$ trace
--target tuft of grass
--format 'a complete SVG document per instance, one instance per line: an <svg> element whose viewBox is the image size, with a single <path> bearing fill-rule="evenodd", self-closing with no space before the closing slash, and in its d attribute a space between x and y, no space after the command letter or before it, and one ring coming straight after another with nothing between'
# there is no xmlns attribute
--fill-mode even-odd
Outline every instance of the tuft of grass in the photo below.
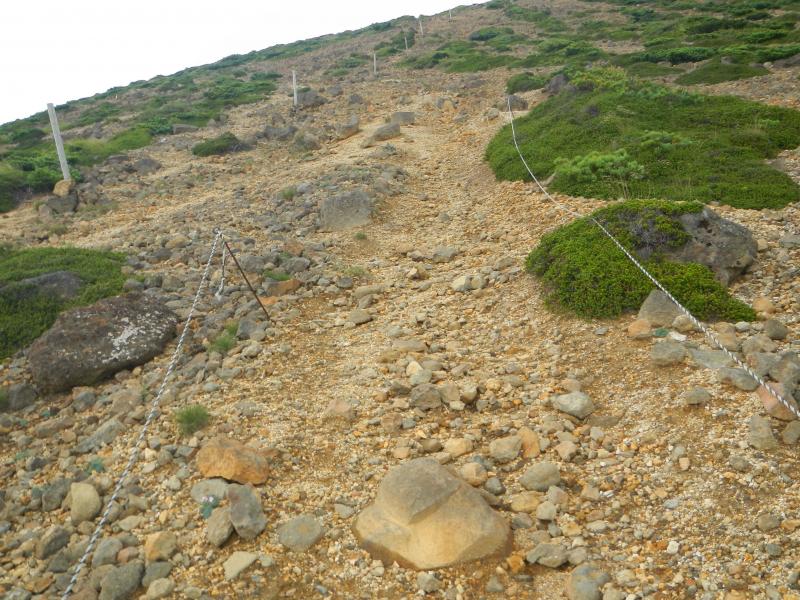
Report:
<svg viewBox="0 0 800 600"><path fill-rule="evenodd" d="M625 312L637 310L654 286L589 218L581 218L546 235L526 259L526 270L543 280L546 290L546 302L553 309L564 310L586 318L614 318ZM701 211L700 203L680 203L661 201L625 201L597 210L591 216L601 222L631 253L649 255L650 251L660 248L679 248L689 239L678 218L681 214ZM732 297L715 278L713 272L702 264L670 262L655 254L642 263L682 303L700 319L753 320L757 317L752 308Z"/></svg>
<svg viewBox="0 0 800 600"><path fill-rule="evenodd" d="M221 155L232 152L240 151L246 149L246 145L242 142L231 132L227 132L219 136L196 144L192 149L192 153L197 156L204 157L214 155Z"/></svg>
<svg viewBox="0 0 800 600"><path fill-rule="evenodd" d="M124 254L66 247L62 248L32 248L21 250L3 249L0 253L0 359L4 359L27 345L52 326L60 312L66 309L91 304L102 298L121 293L125 277L121 271L124 260ZM77 297L70 301L63 301L54 296L37 293L20 281L56 271L68 271L76 274L85 283Z"/></svg>
<svg viewBox="0 0 800 600"><path fill-rule="evenodd" d="M296 186L289 186L282 189L279 194L281 198L288 201L293 199L297 192Z"/></svg>
<svg viewBox="0 0 800 600"><path fill-rule="evenodd" d="M271 279L275 281L286 281L291 279L291 275L284 273L268 269L263 272L264 277Z"/></svg>
<svg viewBox="0 0 800 600"><path fill-rule="evenodd" d="M210 420L210 414L204 406L200 405L192 405L181 409L175 413L175 419L182 435L188 436L193 434L207 426Z"/></svg>
<svg viewBox="0 0 800 600"><path fill-rule="evenodd" d="M363 241L367 239L367 235L364 231L359 231L354 234L354 239L359 241Z"/></svg>
<svg viewBox="0 0 800 600"><path fill-rule="evenodd" d="M760 65L754 65L730 63L731 64L722 63L718 57L707 63L689 72L682 75L675 80L675 83L682 85L705 84L713 84L727 81L743 79L761 75L769 74L769 70Z"/></svg>
<svg viewBox="0 0 800 600"><path fill-rule="evenodd" d="M233 321L225 325L223 330L209 345L208 350L217 352L224 355L236 346L236 335L238 327L238 322Z"/></svg>
<svg viewBox="0 0 800 600"><path fill-rule="evenodd" d="M680 200L715 201L741 208L779 208L800 199L800 187L785 174L772 168L763 159L774 158L781 150L800 146L800 112L725 96L705 96L672 89L619 75L619 69L604 69L572 74L579 91L566 91L537 106L514 122L520 147L533 172L545 179L567 160L585 165L599 160L595 153L626 152L627 158L643 168L630 169L622 176L612 168L599 170L596 177L568 177L558 173L551 186L553 190L577 196L612 199L621 197ZM505 126L490 143L485 155L497 178L503 180L528 180L529 176L521 162L512 142L510 126Z"/></svg>

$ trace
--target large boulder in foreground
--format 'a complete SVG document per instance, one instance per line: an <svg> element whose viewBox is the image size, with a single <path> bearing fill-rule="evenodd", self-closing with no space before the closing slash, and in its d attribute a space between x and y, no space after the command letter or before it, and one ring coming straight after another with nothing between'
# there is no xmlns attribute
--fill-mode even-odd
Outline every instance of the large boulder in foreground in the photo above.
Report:
<svg viewBox="0 0 800 600"><path fill-rule="evenodd" d="M354 531L362 546L375 557L390 563L395 561L404 566L417 569L434 569L487 557L504 554L510 550L512 539L508 522L489 507L479 492L432 459L416 459L391 469L380 483L375 501L359 515L354 525Z"/></svg>
<svg viewBox="0 0 800 600"><path fill-rule="evenodd" d="M51 329L38 338L28 349L28 360L35 384L42 392L60 392L79 385L90 385L121 370L141 365L161 353L167 342L174 336L177 317L173 312L155 299L140 293L129 294L105 299L90 306L77 308L61 314Z"/></svg>

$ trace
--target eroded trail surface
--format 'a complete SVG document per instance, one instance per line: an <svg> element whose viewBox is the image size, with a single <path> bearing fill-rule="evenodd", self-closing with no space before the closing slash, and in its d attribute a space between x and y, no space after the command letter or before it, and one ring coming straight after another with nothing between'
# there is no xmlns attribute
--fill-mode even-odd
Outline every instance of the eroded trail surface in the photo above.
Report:
<svg viewBox="0 0 800 600"><path fill-rule="evenodd" d="M140 263L131 269L145 280L156 273L171 308L185 317L215 227L222 227L259 288L268 263L290 264L301 287L269 298L269 324L229 263L223 299L204 294L186 352L106 535L121 541L108 563L93 562L78 586L82 598L92 598L109 568L146 560L144 585L163 577L174 583L165 597L411 598L422 589L445 598L561 598L572 566L594 560L611 578L604 597L789 597L797 578L794 556L798 545L797 426L773 421L779 442L770 450L755 448L751 416L764 413L758 397L717 380L715 372L699 363L717 360L700 333L688 332L685 344L701 358L659 367L649 357L654 340L633 340L626 331L633 317L592 323L547 310L539 283L524 271L524 259L545 232L571 220L526 183L497 183L483 160L484 147L507 117L490 109L501 100L502 77L488 75L472 88L444 75L424 86L402 79L364 83L360 134L326 145L306 161L274 142L262 142L250 152L187 162L192 132L147 150L163 167L158 173L130 180L107 173L100 186L117 203L113 211L77 223L57 241L131 251ZM88 479L105 495L127 456L167 359L168 354L92 390L98 401L79 409L80 390L54 398L51 411L28 411L21 422L7 421L3 467L10 518L3 523L3 583L52 597L61 590L94 522L70 523L70 497L42 512L42 495L59 479ZM514 529L511 555L439 570L434 578L376 559L360 548L351 526L389 468L419 456L430 456L460 472L470 463L481 464L474 483ZM234 534L221 548L207 542L209 524L200 514L204 478L195 465L196 450L217 435L228 435L253 447L272 449L267 484L256 486L266 517L266 529L250 541ZM723 215L748 226L762 243L759 265L734 290L743 299L768 296L792 333L772 351L790 350L797 337L797 248L780 247L780 238L798 229L800 211L795 206L764 214L718 207ZM333 233L314 229L319 197L360 186L378 190L378 210L369 224ZM307 550L289 551L278 529L299 515L314 515L325 533ZM288 112L282 103L233 110L228 127L242 137L262 126L268 114ZM204 404L213 415L209 425L191 437L181 437L171 415L189 404ZM363 140L397 110L416 114L399 137L364 149ZM558 465L559 487L531 494L519 478L542 460ZM550 404L555 396L582 390L596 407L585 420L570 416ZM305 119L309 127L340 122L351 109L342 96ZM107 440L80 454L73 447L113 418L123 426ZM238 323L237 341L226 354L204 350L230 321ZM433 382L443 391L439 408L415 406L413 388ZM65 542L49 555L37 540L50 527L65 527ZM159 533L174 533L177 548L162 553L141 542ZM4 220L10 233L35 217L31 206ZM711 395L703 405L687 406L682 395L698 385ZM601 201L558 197L582 214L603 205ZM495 442L522 432L527 438L525 453ZM544 560L529 565L524 558L542 543ZM743 342L763 327L735 332ZM210 286L216 291L221 273L216 262ZM22 357L7 368L22 377ZM534 91L525 96L533 104L542 98ZM97 458L104 470L86 468Z"/></svg>

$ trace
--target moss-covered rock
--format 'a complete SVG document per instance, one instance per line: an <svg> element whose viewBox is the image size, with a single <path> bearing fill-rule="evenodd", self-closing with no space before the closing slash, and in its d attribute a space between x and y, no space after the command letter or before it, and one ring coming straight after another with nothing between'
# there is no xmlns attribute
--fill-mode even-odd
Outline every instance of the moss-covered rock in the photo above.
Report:
<svg viewBox="0 0 800 600"><path fill-rule="evenodd" d="M617 203L594 212L591 216L577 220L546 235L526 259L526 269L542 279L546 287L546 301L553 308L564 309L584 317L614 317L639 308L654 286L591 219L597 220L629 250L641 260L646 268L685 306L700 319L753 320L756 314L749 306L731 296L708 266L692 262L678 262L669 258L677 256L693 239L681 221L682 216L700 214L705 210L700 203L637 200Z"/></svg>

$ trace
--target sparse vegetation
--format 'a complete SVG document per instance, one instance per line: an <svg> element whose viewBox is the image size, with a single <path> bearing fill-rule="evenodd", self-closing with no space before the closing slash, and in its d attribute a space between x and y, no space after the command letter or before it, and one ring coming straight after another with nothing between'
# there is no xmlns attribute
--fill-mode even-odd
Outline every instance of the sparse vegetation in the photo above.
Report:
<svg viewBox="0 0 800 600"><path fill-rule="evenodd" d="M207 409L201 405L191 405L176 411L175 417L176 422L182 435L188 436L193 434L207 426L210 420L210 415Z"/></svg>
<svg viewBox="0 0 800 600"><path fill-rule="evenodd" d="M263 275L267 278L271 279L275 281L286 281L291 279L291 275L283 272L268 269L264 271Z"/></svg>
<svg viewBox="0 0 800 600"><path fill-rule="evenodd" d="M523 152L534 173L543 178L557 172L551 188L570 195L615 199L622 195L633 198L657 198L679 200L717 201L741 208L777 208L800 199L800 188L785 174L770 167L763 159L775 157L779 151L800 145L800 112L723 96L701 96L629 78L620 69L600 69L572 74L579 91L567 91L537 106L525 116L516 120L517 136ZM486 157L498 179L527 179L528 175L517 155L507 125L487 147ZM631 162L625 177L618 177L622 150ZM613 162L609 157L609 148L616 155Z"/></svg>
<svg viewBox="0 0 800 600"><path fill-rule="evenodd" d="M236 344L236 334L238 327L238 322L230 322L225 327L221 333L209 344L208 350L212 352L216 352L223 355L227 354L230 350L234 348Z"/></svg>
<svg viewBox="0 0 800 600"><path fill-rule="evenodd" d="M526 260L526 269L541 279L546 287L546 299L551 308L569 311L585 318L607 318L638 309L653 287L651 283L596 225L584 217L545 235ZM644 248L653 236L664 241L665 245L677 248L687 241L688 236L677 218L680 214L702 210L702 204L649 201L629 201L611 205L592 213L627 249L636 253ZM716 279L710 269L700 264L672 262L656 256L644 262L645 267L659 279L689 310L702 319L754 320L756 315L752 308L732 297Z"/></svg>
<svg viewBox="0 0 800 600"><path fill-rule="evenodd" d="M76 248L35 248L16 250L6 248L0 254L0 359L4 359L29 344L51 326L60 312L66 309L90 304L102 298L121 293L124 279L120 269L124 263L123 254ZM62 300L52 293L42 294L31 284L23 282L28 279L57 271L65 271L76 274L83 282L83 286L72 300Z"/></svg>
<svg viewBox="0 0 800 600"><path fill-rule="evenodd" d="M227 132L219 136L199 143L192 147L192 153L197 156L204 157L214 155L219 155L239 151L246 149L246 145L242 142L231 132Z"/></svg>

